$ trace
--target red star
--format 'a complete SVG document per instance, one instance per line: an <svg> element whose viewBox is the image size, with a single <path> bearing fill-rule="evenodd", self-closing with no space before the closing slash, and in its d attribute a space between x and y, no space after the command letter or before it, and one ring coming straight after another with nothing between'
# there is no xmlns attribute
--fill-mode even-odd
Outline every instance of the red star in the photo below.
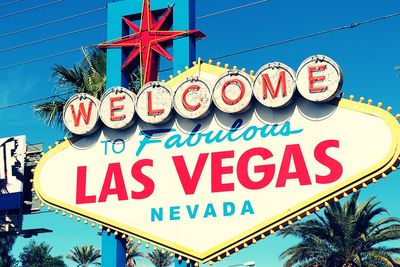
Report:
<svg viewBox="0 0 400 267"><path fill-rule="evenodd" d="M151 81L157 80L157 75L159 64L159 54L171 61L174 59L172 57L165 48L172 45L173 38L184 37L189 35L193 35L197 38L205 38L204 34L198 30L178 31L170 31L172 24L172 15L173 7L169 7L163 15L156 21L150 9L150 0L144 0L140 28L132 22L126 18L122 17L124 21L135 34L124 37L120 40L108 43L100 44L99 48L111 48L115 47L128 48L132 48L132 50L120 69L124 70L129 64L140 56L140 61L143 71L143 82L145 83Z"/></svg>

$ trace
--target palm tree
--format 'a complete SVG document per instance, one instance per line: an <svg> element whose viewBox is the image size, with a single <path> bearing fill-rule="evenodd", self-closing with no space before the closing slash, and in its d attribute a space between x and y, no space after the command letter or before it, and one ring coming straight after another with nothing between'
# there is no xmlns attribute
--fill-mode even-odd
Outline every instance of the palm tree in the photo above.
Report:
<svg viewBox="0 0 400 267"><path fill-rule="evenodd" d="M77 267L87 267L91 265L95 265L100 266L101 264L97 260L101 257L100 250L94 250L93 245L88 245L90 246L75 246L66 257L67 258L78 264Z"/></svg>
<svg viewBox="0 0 400 267"><path fill-rule="evenodd" d="M140 257L145 257L145 254L139 251L140 244L136 244L129 242L128 242L126 246L126 267L135 267L137 264L135 258Z"/></svg>
<svg viewBox="0 0 400 267"><path fill-rule="evenodd" d="M159 267L166 267L170 265L174 260L174 258L169 256L168 252L167 252L163 250L162 251L157 249L150 253L147 253L146 257L151 261L154 266Z"/></svg>
<svg viewBox="0 0 400 267"><path fill-rule="evenodd" d="M0 267L13 266L13 265L15 262L15 258L11 255L11 251L16 239L16 236L10 236L12 235L8 236L7 236L0 238Z"/></svg>
<svg viewBox="0 0 400 267"><path fill-rule="evenodd" d="M51 78L56 78L56 94L67 95L77 93L87 93L99 99L105 91L106 87L106 56L105 52L97 48L93 48L89 52L82 48L82 52L84 56L82 62L75 64L70 68L57 64L52 69L53 73ZM62 111L67 98L57 97L48 102L34 105L34 111L40 119L44 121L47 126L54 125L62 126Z"/></svg>
<svg viewBox="0 0 400 267"><path fill-rule="evenodd" d="M374 202L374 197L360 204L356 204L360 194L356 193L343 206L339 203L334 203L324 211L324 216L320 216L316 213L317 218L294 224L282 230L279 234L285 237L290 235L301 239L300 243L289 248L282 253L280 259L289 258L285 263L284 266L347 267L360 267L364 266L373 267L386 267L398 266L394 258L395 254L400 254L400 247L389 247L381 243L400 239L400 219L395 217L387 217L376 220L377 216L387 213L386 209L378 206L380 202Z"/></svg>
<svg viewBox="0 0 400 267"><path fill-rule="evenodd" d="M98 48L94 48L89 51L82 48L82 52L84 57L82 61L68 68L58 64L51 68L53 72L51 77L56 79L55 93L60 96L52 98L49 102L38 104L33 106L35 114L48 126L62 126L62 111L68 97L69 96L76 93L86 93L100 99L106 89L106 53ZM129 90L137 91L140 81L138 77L138 68L130 76Z"/></svg>
<svg viewBox="0 0 400 267"><path fill-rule="evenodd" d="M66 267L66 266L62 259L62 256L58 256L52 257L50 254L52 247L44 242L38 245L37 246L35 241L31 241L27 246L25 246L19 256L19 261L22 267L41 267L45 266L58 267Z"/></svg>

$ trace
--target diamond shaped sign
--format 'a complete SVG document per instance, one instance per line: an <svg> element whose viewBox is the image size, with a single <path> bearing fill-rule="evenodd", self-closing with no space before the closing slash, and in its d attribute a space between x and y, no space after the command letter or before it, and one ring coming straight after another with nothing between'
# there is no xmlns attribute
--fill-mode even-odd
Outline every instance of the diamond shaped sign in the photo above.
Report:
<svg viewBox="0 0 400 267"><path fill-rule="evenodd" d="M357 190L384 177L396 168L400 151L399 141L400 127L395 117L383 109L364 103L338 98L322 103L311 102L295 94L291 103L278 109L268 108L253 99L251 106L232 114L220 110L218 106L194 114L194 119L186 119L183 108L178 107L179 103L171 103L176 110L183 110L162 124L152 125L153 114L143 112L141 104L137 102L136 111L140 117L128 129L116 130L102 126L94 133L86 137L69 139L49 150L40 161L35 172L34 184L37 195L50 206L89 220L118 234L123 234L147 241L170 250L198 262L213 261L247 246ZM221 77L227 69L207 64L198 64L164 84L171 89L170 94L179 94L181 83L207 81L209 88L225 82ZM138 93L137 99L152 94L147 87ZM189 97L183 104L187 111L194 106ZM219 97L226 98L224 89L221 95L213 95L215 106ZM201 101L208 103L207 95L205 90ZM148 102L146 108L151 107L152 102ZM183 90L183 99L187 92Z"/></svg>

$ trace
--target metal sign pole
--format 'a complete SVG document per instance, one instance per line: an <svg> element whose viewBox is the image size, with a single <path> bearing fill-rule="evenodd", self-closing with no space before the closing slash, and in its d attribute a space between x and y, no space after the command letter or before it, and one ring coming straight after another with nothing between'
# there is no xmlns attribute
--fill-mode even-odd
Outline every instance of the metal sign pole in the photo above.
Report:
<svg viewBox="0 0 400 267"><path fill-rule="evenodd" d="M138 4L138 2L133 0L126 0L108 4L108 15L107 40L112 40L128 34L128 29L122 24L122 16L137 14L141 13L142 3ZM102 266L109 266L124 267L126 263L126 240L103 231L102 234ZM107 88L114 86L121 86L128 87L129 76L125 73L121 72L121 65L125 57L120 49L109 49L107 52ZM173 64L174 76L178 70L183 70L185 66L189 66L195 58L195 40L191 37L185 37L174 41L173 50L178 52L173 55L174 59ZM174 20L173 27L176 29L195 29L195 0L176 0L174 8ZM167 8L170 1L166 0L153 0L151 3L153 11L154 10ZM174 265L181 267L191 266L183 262L176 260Z"/></svg>

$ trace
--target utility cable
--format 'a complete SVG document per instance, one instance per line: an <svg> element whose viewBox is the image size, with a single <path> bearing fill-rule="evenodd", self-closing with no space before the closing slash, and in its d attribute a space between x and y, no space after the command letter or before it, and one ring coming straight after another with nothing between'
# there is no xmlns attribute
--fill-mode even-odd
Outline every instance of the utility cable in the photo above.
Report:
<svg viewBox="0 0 400 267"><path fill-rule="evenodd" d="M245 53L262 49L279 45L296 41L313 37L320 35L324 35L325 34L342 30L350 29L355 28L359 26L375 22L390 18L395 17L400 15L400 12L396 13L395 13L388 15L356 23L353 23L349 25L338 27L317 32L300 36L299 36L284 40L273 43L266 44L259 46L238 51L218 56L210 58L214 60L228 57Z"/></svg>
<svg viewBox="0 0 400 267"><path fill-rule="evenodd" d="M40 24L25 28L14 31L1 34L0 33L0 38L7 37L5 36L10 36L16 34L34 29L40 28L67 20L79 17L90 14L96 12L106 9L106 6L105 6L103 7L102 7L90 10L76 14L58 19ZM21 1L23 0L19 0Z"/></svg>
<svg viewBox="0 0 400 267"><path fill-rule="evenodd" d="M52 2L51 2L36 6L26 9L18 11L1 16L0 15L0 20L3 19L14 16L19 14L28 12L34 10L42 8L59 3L65 1L63 0L57 0Z"/></svg>
<svg viewBox="0 0 400 267"><path fill-rule="evenodd" d="M198 17L194 18L197 20L206 18L222 14L236 10L237 10L251 6L262 3L270 1L271 0L260 0L262 1L258 1L243 5L227 9L212 13L208 14ZM103 42L103 44L105 44L117 41L135 35L135 33L130 34L126 35L117 38Z"/></svg>
<svg viewBox="0 0 400 267"><path fill-rule="evenodd" d="M359 26L383 20L399 16L400 12L395 13L384 16L375 18L369 20L356 23L353 23L349 25L333 28L318 32L291 38L285 40L256 47L234 52L227 54L213 57L212 59L219 59L231 56L245 53L265 48L273 46L281 45L282 44L296 41L313 37L320 35L327 34L336 31L350 29L355 28ZM31 63L38 61L63 55L80 50L82 48L76 48L69 50L63 51L59 53L49 55L37 58L34 59L0 67L0 71L3 70L14 67ZM87 48L96 46L96 44L92 45L88 45L83 48Z"/></svg>
<svg viewBox="0 0 400 267"><path fill-rule="evenodd" d="M84 46L82 47L64 51L58 53L52 54L45 56L37 58L30 60L20 62L2 67L0 67L0 71L6 69L19 66L28 64L46 59L55 57L67 54L81 50L83 48L88 48L98 46L96 45L87 45L89 46Z"/></svg>
<svg viewBox="0 0 400 267"><path fill-rule="evenodd" d="M9 3L0 4L0 7L2 7L17 3L21 2L22 1L24 0L14 0L16 1L7 2Z"/></svg>
<svg viewBox="0 0 400 267"><path fill-rule="evenodd" d="M102 27L107 25L107 23L101 23L103 24L99 24L84 28L83 28L73 31L57 35L42 39L14 46L2 49L0 49L0 53L16 49L27 46L43 42L55 39L74 34L79 33L97 28Z"/></svg>
<svg viewBox="0 0 400 267"><path fill-rule="evenodd" d="M16 104L0 107L0 110L11 108L19 106L33 103L41 101L58 97L69 94L71 94L71 92L65 92L67 93L63 93L50 96L42 98L30 100L29 101L21 102Z"/></svg>
<svg viewBox="0 0 400 267"><path fill-rule="evenodd" d="M106 25L106 23L102 23L104 24L99 24L86 28L79 29L77 30L46 38L14 46L2 49L0 49L0 53L16 49L35 44L46 41L51 40L70 35L90 30L101 27ZM85 12L64 18L63 18L45 23L23 29L3 34L0 34L0 38L3 37L22 32L28 30L37 28L49 25L68 19L88 14L97 11L107 8L106 7L102 7L97 9L96 9ZM209 17L244 8L257 4L264 3L270 0L262 0L258 1L244 5L224 10L198 17L196 19L208 18ZM134 35L135 33L123 36L112 41L118 40ZM109 44L110 41L104 42ZM60 0L58 1L64 1Z"/></svg>
<svg viewBox="0 0 400 267"><path fill-rule="evenodd" d="M250 3L240 6L235 7L228 9L220 11L219 11L205 15L197 17L196 16L196 20L200 20L206 18L226 13L237 10L248 7L259 4L264 3L270 1L268 0L260 0L262 1L258 1Z"/></svg>

